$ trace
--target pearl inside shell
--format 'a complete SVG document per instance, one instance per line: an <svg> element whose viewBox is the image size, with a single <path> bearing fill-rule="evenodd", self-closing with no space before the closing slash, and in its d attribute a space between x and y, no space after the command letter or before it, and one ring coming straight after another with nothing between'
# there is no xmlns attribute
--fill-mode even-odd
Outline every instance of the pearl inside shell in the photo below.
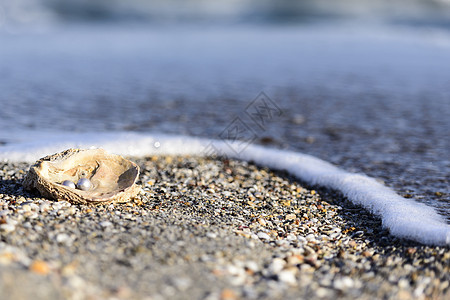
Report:
<svg viewBox="0 0 450 300"><path fill-rule="evenodd" d="M86 191L90 189L92 185L89 179L85 178L80 178L77 183L76 187L81 190Z"/></svg>
<svg viewBox="0 0 450 300"><path fill-rule="evenodd" d="M76 186L75 183L69 180L66 180L62 182L62 185L75 189Z"/></svg>

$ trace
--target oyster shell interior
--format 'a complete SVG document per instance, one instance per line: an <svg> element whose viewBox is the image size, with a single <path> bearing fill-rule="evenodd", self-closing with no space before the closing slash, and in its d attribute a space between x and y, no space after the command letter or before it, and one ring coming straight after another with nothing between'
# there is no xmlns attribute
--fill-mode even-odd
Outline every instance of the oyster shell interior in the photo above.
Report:
<svg viewBox="0 0 450 300"><path fill-rule="evenodd" d="M108 154L104 149L91 149L87 150L75 149L68 149L66 151L45 157L39 160L31 167L24 180L24 186L28 189L36 189L40 192L42 196L57 199L62 199L77 203L90 203L125 202L137 194L139 190L135 183L139 174L139 167L134 163L118 155ZM85 191L68 187L62 184L65 180L69 180L75 183L81 178L86 178L90 180L92 185L90 189Z"/></svg>

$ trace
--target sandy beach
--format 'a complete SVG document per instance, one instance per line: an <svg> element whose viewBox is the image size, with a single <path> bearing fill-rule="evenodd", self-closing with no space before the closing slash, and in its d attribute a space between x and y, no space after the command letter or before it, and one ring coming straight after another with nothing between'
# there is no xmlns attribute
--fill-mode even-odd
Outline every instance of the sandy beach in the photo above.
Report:
<svg viewBox="0 0 450 300"><path fill-rule="evenodd" d="M450 138L449 64L450 54L450 4L445 0L337 1L202 1L133 0L127 1L78 1L24 0L0 2L0 294L10 299L426 299L450 299ZM21 182L31 164L38 158L70 148L95 147L128 157L141 166L139 195L124 205L85 206L50 200L23 189Z"/></svg>
<svg viewBox="0 0 450 300"><path fill-rule="evenodd" d="M382 228L380 220L348 202L336 192L303 184L285 173L273 171L240 161L189 157L156 157L131 158L141 166L140 184L143 188L138 197L127 204L91 207L51 201L23 190L21 180L30 165L23 163L2 163L0 170L0 265L0 289L12 299L34 298L39 299L99 299L316 299L320 298L397 299L445 299L449 296L450 258L448 247L433 247L395 238Z"/></svg>

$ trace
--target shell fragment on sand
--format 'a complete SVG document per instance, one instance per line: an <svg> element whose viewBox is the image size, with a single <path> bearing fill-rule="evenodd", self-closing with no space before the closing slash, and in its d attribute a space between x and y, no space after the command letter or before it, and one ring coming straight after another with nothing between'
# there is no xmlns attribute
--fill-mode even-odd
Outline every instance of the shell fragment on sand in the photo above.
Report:
<svg viewBox="0 0 450 300"><path fill-rule="evenodd" d="M30 169L24 179L23 184L26 190L37 190L44 197L57 200L61 199L80 204L100 204L116 202L120 203L127 202L139 192L139 187L135 184L139 174L139 168L135 163L128 160L119 155L109 154L103 149L69 149L62 152L47 156L38 160Z"/></svg>

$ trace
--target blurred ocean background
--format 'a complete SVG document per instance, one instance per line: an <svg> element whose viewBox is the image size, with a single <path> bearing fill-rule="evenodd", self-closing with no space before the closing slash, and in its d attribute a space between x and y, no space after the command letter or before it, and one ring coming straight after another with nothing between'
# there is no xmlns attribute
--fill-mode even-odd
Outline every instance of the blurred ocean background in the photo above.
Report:
<svg viewBox="0 0 450 300"><path fill-rule="evenodd" d="M411 26L433 26L447 28L450 24L450 1L446 0L340 0L336 1L328 0L219 0L215 1L199 0L87 0L18 0L10 1L2 0L2 25L8 27L50 24L65 22L124 22L147 23L206 22L227 24L234 23L294 23L314 21L333 21L354 20L364 23L368 21Z"/></svg>
<svg viewBox="0 0 450 300"><path fill-rule="evenodd" d="M117 131L156 132L218 138L237 116L256 137L255 143L312 154L354 172L362 172L382 180L401 195L433 206L450 221L450 160L450 0L378 0L372 1L340 0L273 1L269 0L165 0L0 0L0 149L22 142L37 132L52 141L52 132L110 133ZM264 128L259 127L244 111L260 93L264 92L282 111L281 115L272 116Z"/></svg>

